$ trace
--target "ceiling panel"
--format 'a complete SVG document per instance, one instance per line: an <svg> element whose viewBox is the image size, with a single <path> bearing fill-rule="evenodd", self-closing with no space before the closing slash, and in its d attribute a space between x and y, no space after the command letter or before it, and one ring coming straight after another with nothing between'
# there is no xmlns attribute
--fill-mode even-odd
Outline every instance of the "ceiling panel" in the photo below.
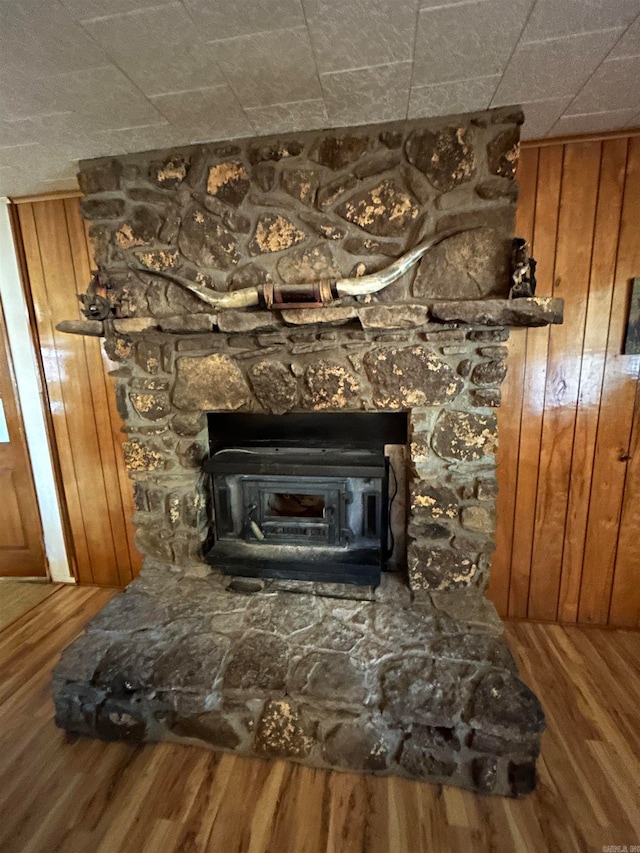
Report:
<svg viewBox="0 0 640 853"><path fill-rule="evenodd" d="M634 127L640 123L640 0L233 0L0 0L0 194L14 195L75 184L76 159L174 146L198 141L476 111L491 106L524 103L525 112L524 139Z"/></svg>

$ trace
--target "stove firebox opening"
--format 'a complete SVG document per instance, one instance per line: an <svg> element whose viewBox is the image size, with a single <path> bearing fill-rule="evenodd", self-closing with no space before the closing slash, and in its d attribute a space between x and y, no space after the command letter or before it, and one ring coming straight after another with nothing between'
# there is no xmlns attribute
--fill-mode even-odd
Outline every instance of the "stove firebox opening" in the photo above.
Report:
<svg viewBox="0 0 640 853"><path fill-rule="evenodd" d="M219 413L209 413L210 454L203 467L209 478L211 513L210 535L206 548L206 560L230 575L271 577L377 586L396 542L390 527L390 516L398 490L398 476L387 448L401 449L407 442L407 413L395 413L310 413L275 416Z"/></svg>

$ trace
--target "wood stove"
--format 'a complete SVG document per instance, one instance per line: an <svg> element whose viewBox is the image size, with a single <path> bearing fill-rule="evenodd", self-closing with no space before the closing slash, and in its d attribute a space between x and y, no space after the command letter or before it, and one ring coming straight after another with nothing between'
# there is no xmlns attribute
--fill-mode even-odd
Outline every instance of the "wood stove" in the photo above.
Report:
<svg viewBox="0 0 640 853"><path fill-rule="evenodd" d="M316 413L275 416L209 413L210 455L203 466L209 477L212 514L210 545L206 550L207 561L231 575L273 577L377 586L389 552L389 460L384 445L406 443L407 413Z"/></svg>

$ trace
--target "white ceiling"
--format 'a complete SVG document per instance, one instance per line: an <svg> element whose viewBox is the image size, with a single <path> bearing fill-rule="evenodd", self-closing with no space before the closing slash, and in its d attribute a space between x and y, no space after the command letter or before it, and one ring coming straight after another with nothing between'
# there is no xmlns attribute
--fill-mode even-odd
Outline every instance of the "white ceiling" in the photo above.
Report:
<svg viewBox="0 0 640 853"><path fill-rule="evenodd" d="M525 139L611 130L640 125L640 0L174 0L0 0L0 196L30 194L74 187L78 159L235 137L474 111L493 106L522 103L526 113Z"/></svg>

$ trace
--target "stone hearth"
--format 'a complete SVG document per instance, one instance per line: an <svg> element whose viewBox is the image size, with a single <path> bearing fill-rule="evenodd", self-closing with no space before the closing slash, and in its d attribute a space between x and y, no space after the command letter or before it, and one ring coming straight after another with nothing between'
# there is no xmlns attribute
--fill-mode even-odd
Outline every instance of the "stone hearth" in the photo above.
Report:
<svg viewBox="0 0 640 853"><path fill-rule="evenodd" d="M146 557L142 574L89 625L86 633L65 652L53 678L58 724L72 732L136 741L180 738L247 755L283 757L315 766L403 775L513 796L532 789L543 716L537 700L519 679L494 609L484 597L494 542L496 418L510 326L562 322L560 300L508 298L519 112L503 110L473 116L204 146L83 164L80 179L103 283L84 298L90 318L75 331L104 336L106 351L117 362L118 402L127 434L124 455L135 489L137 544ZM407 412L406 559L399 572L385 573L378 589L299 581L232 579L203 562L203 544L216 531L204 461L208 452L206 412L282 414L300 412ZM375 296L342 299L324 308L213 310L180 283L180 279L220 292L260 283L286 284L368 273L382 268L429 234L453 228L469 229L442 242L398 281Z"/></svg>

